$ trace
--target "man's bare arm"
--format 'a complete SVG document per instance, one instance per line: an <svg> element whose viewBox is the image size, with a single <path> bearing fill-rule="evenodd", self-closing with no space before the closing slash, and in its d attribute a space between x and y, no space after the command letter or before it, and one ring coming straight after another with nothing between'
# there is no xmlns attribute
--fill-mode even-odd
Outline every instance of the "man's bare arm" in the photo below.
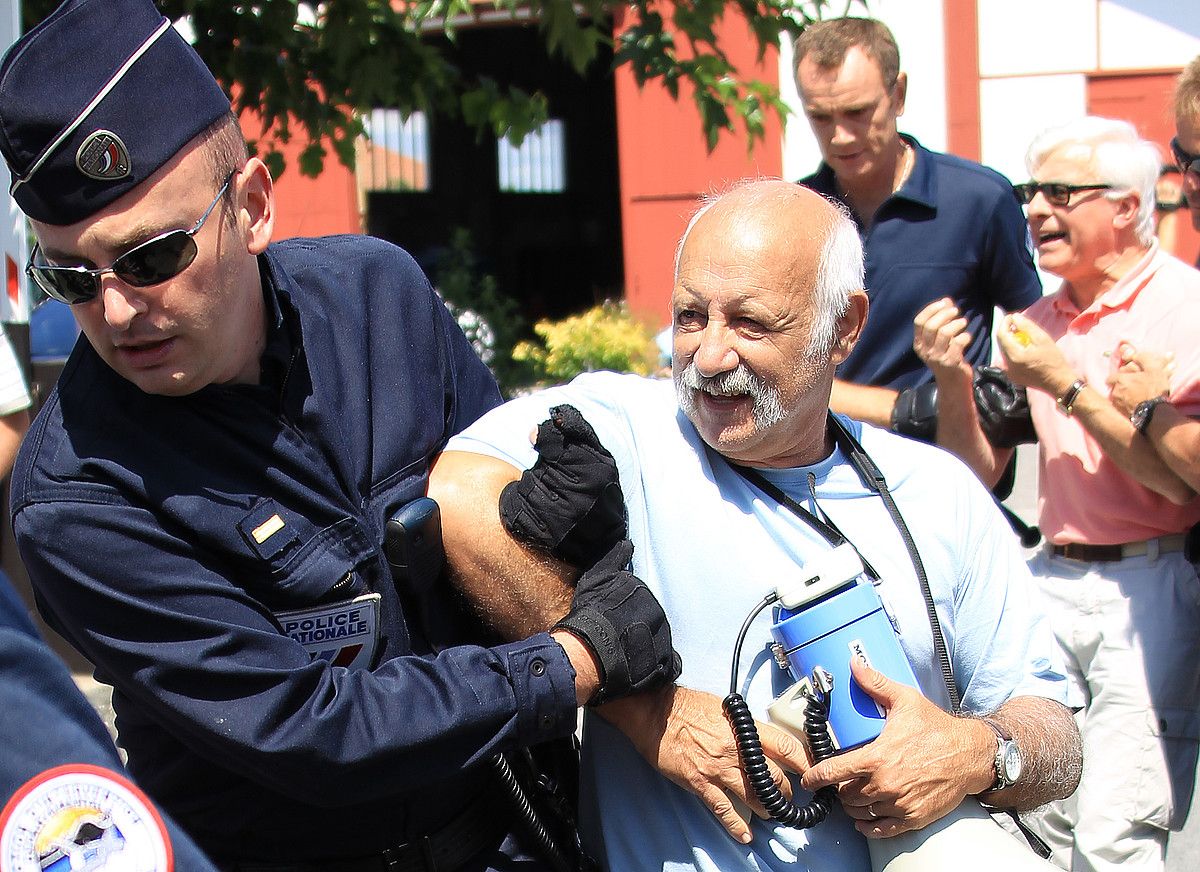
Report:
<svg viewBox="0 0 1200 872"><path fill-rule="evenodd" d="M1080 734L1071 712L1060 703L1040 697L1020 696L1008 700L989 718L1013 737L1021 751L1022 775L1014 785L1005 789L982 794L981 799L994 806L1022 811L1030 810L1051 801L1064 798L1072 794L1078 785L1082 769L1082 746ZM994 740L990 748L995 749Z"/></svg>
<svg viewBox="0 0 1200 872"><path fill-rule="evenodd" d="M22 439L30 424L30 413L28 409L23 409L0 417L0 478L7 477L11 470Z"/></svg>
<svg viewBox="0 0 1200 872"><path fill-rule="evenodd" d="M936 707L917 690L895 682L855 661L852 665L856 681L889 712L883 733L872 743L815 765L802 780L807 789L840 784L839 798L859 831L870 837L889 837L924 827L948 814L971 794L999 807L1027 809L1070 794L1078 783L1082 757L1078 730L1067 708L1053 701L1027 696L1012 698L989 717L1018 742L1025 770L1017 784L1003 790L986 792L994 780L996 734L979 719L954 716Z"/></svg>
<svg viewBox="0 0 1200 872"><path fill-rule="evenodd" d="M431 469L428 493L440 506L443 541L450 578L483 619L505 639L521 639L547 630L568 612L572 597L571 583L579 573L571 567L522 546L505 533L499 517L498 498L503 486L519 478L521 471L502 461L482 455L445 451ZM576 673L577 702L581 705L591 698L601 684L597 663L587 647L567 631L554 631L551 636L563 647Z"/></svg>
<svg viewBox="0 0 1200 872"><path fill-rule="evenodd" d="M890 427L892 414L898 393L894 390L880 387L861 385L841 380L834 380L830 401L830 407L834 412L887 429Z"/></svg>
<svg viewBox="0 0 1200 872"><path fill-rule="evenodd" d="M1200 492L1200 420L1189 417L1168 402L1157 407L1142 435L1157 452L1165 463L1196 492ZM1122 352L1124 356L1117 371L1108 380L1111 402L1123 415L1130 416L1141 402L1160 397L1170 397L1170 377L1174 369L1173 356L1147 351L1138 352L1130 349Z"/></svg>
<svg viewBox="0 0 1200 872"><path fill-rule="evenodd" d="M495 458L464 452L444 452L432 469L428 493L441 507L444 546L451 580L492 627L507 638L520 638L545 630L566 613L571 602L575 570L516 543L503 528L498 511L499 496L505 485L519 477L521 471ZM738 814L730 795L755 808L740 767L729 726L717 696L683 688L672 687L611 702L596 711L623 732L643 757L665 777L698 795L736 840L749 841L749 824ZM802 773L809 762L801 742L769 725L759 724L769 768L776 783L788 790L782 767ZM582 701L590 698L599 682L591 661L590 689L577 679L577 692ZM559 644L577 642L568 633L554 633ZM574 666L577 658L567 649Z"/></svg>

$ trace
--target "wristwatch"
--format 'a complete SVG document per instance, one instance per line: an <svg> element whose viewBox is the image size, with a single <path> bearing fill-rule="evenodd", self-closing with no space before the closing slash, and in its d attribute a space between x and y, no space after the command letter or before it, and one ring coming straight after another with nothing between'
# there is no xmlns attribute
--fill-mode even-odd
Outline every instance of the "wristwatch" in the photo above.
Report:
<svg viewBox="0 0 1200 872"><path fill-rule="evenodd" d="M1007 732L992 720L982 719L984 723L996 734L997 742L997 749L994 761L995 779L990 787L985 792L1000 790L1011 786L1020 778L1023 764L1019 747Z"/></svg>
<svg viewBox="0 0 1200 872"><path fill-rule="evenodd" d="M1137 431L1144 435L1149 426L1154 412L1158 405L1169 402L1168 398L1164 394L1140 402L1134 409L1130 417L1130 421Z"/></svg>

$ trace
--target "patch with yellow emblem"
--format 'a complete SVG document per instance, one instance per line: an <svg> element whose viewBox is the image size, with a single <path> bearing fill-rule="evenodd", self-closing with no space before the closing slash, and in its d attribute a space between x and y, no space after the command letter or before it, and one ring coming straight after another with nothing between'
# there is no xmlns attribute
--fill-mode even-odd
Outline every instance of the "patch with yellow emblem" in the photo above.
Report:
<svg viewBox="0 0 1200 872"><path fill-rule="evenodd" d="M163 820L143 793L127 779L110 770L86 764L70 764L43 771L19 788L0 813L0 867L7 872L172 872L174 865L173 853Z"/></svg>

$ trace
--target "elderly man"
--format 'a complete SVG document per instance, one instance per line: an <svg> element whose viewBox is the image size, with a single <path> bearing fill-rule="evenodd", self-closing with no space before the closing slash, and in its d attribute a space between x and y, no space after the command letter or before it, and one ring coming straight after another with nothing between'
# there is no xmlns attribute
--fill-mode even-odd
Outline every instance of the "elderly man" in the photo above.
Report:
<svg viewBox="0 0 1200 872"><path fill-rule="evenodd" d="M924 827L975 794L1003 806L1030 807L1071 791L1078 762L1077 733L1058 697L1062 683L1045 620L1033 606L1027 572L987 492L955 458L935 449L827 413L834 368L856 345L866 315L861 246L853 222L818 194L782 181L759 181L736 188L698 213L681 244L672 301L674 383L600 373L502 406L451 442L432 473L430 493L442 504L447 554L470 598L500 627L516 635L555 619L561 595L555 573L506 536L497 518L497 494L535 459L527 434L552 406L569 402L581 411L616 458L635 549L633 567L665 605L684 664L680 687L602 707L585 723L583 809L594 845L612 870L863 870L869 868L865 840ZM874 743L811 767L795 738L760 724L773 776L783 782L785 770L804 775L791 783L796 793L841 783L841 807L816 828L802 831L739 816L739 808L759 807L747 791L717 694L724 696L738 624L770 590L831 550L807 512L835 525L881 576L880 589L900 629L900 640L925 695L857 666L856 677L889 713L886 729ZM952 717L913 558L882 500L860 480L847 452L858 438L889 481L928 578L964 712L989 717ZM758 652L741 686L757 715L789 679L765 654L769 623L764 613L749 628L749 648ZM1012 738L1024 763L1021 776L996 766L997 750ZM777 487L790 509L769 496Z"/></svg>
<svg viewBox="0 0 1200 872"><path fill-rule="evenodd" d="M246 148L227 98L192 50L148 0L70 0L10 49L0 69L0 143L14 179L13 194L38 236L27 272L51 295L70 304L83 333L19 457L11 501L15 535L44 615L114 687L113 705L132 773L226 870L490 869L520 860L539 870L521 841L511 780L492 771L500 752L573 734L578 704L599 690L576 676L593 656L580 629L489 648L450 592L437 584L436 517L423 497L430 461L454 433L500 401L495 383L408 254L377 240L353 237L271 243L275 199L269 172ZM572 603L572 612L624 626L601 595L622 590L610 603L653 633L638 636L633 667L599 689L608 697L672 678L674 659L661 609L628 576L615 573L587 587L599 600ZM600 641L602 662L625 654L612 634ZM656 638L663 642L662 658L646 651Z"/></svg>
<svg viewBox="0 0 1200 872"><path fill-rule="evenodd" d="M841 18L810 24L796 40L794 58L796 83L805 112L822 152L823 162L817 172L799 182L850 207L866 249L866 286L873 310L860 342L838 369L831 402L832 409L858 419L932 441L932 412L912 389L929 383L933 377L910 347L908 328L919 309L943 295L954 300L967 319L971 341L965 356L976 365L989 361L994 308L1021 310L1042 296L1019 207L1013 200L1007 179L981 165L926 149L912 137L898 133L897 121L904 111L907 84L895 40L885 25L873 19Z"/></svg>
<svg viewBox="0 0 1200 872"><path fill-rule="evenodd" d="M1200 501L1195 494L1196 447L1180 452L1165 413L1168 400L1173 414L1194 417L1200 412L1200 328L1186 314L1200 306L1200 273L1159 250L1153 234L1153 193L1159 165L1157 150L1125 122L1091 117L1039 134L1027 153L1031 181L1018 186L1043 270L1063 278L1062 288L1023 314L1009 316L998 343L1011 380L1028 387L1029 407L1039 443L1039 524L1049 543L1030 563L1050 606L1056 635L1067 656L1088 761L1076 796L1044 818L1061 865L1074 869L1161 868L1168 829L1177 828L1186 813L1195 771L1200 708L1200 579L1186 555L1184 533L1200 519ZM937 374L941 402L939 440L968 460L988 482L1007 457L983 439L970 397L971 369L962 358L962 321L950 300L928 306L916 319L915 347ZM1175 357L1169 393L1133 405L1118 383L1148 364L1137 355L1149 351Z"/></svg>

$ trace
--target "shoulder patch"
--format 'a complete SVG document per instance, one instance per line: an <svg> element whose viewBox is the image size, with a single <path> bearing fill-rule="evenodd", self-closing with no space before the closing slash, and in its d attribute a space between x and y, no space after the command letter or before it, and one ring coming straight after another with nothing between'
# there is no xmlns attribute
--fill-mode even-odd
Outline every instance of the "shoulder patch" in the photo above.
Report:
<svg viewBox="0 0 1200 872"><path fill-rule="evenodd" d="M88 764L68 764L41 772L18 789L0 813L0 867L9 872L102 872L106 870L127 870L131 872L174 872L173 853L163 820L142 791L125 778L112 771Z"/></svg>

